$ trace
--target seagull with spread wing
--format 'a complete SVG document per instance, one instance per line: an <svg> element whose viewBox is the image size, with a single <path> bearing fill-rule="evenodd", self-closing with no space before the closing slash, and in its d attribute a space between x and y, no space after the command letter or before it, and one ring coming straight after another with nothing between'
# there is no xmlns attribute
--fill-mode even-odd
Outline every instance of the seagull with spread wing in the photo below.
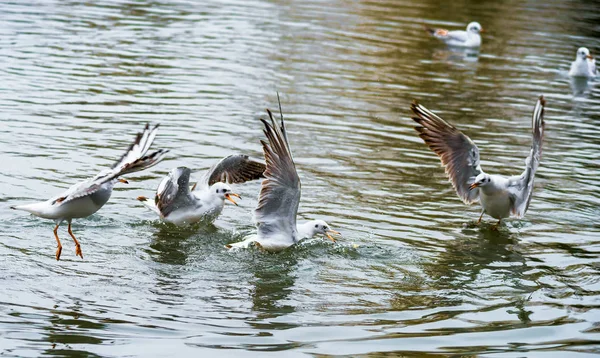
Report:
<svg viewBox="0 0 600 358"><path fill-rule="evenodd" d="M471 22L466 26L466 31L460 30L455 30L451 31L444 29L433 29L425 26L426 31L435 37L445 42L449 46L458 47L473 48L481 46L481 33L484 31L478 22Z"/></svg>
<svg viewBox="0 0 600 358"><path fill-rule="evenodd" d="M231 187L227 184L236 184L261 178L265 169L265 164L252 159L245 155L231 155L224 158L210 168L203 176L201 180L190 189L189 185L191 170L186 167L174 168L161 182L153 199L141 196L137 199L154 212L164 221L180 226L197 223L198 222L211 223L219 216L224 207L224 201L228 200L237 206L233 197L241 198L239 194L233 193Z"/></svg>
<svg viewBox="0 0 600 358"><path fill-rule="evenodd" d="M12 209L25 211L42 218L55 220L56 225L53 232L57 243L55 258L59 261L62 250L62 246L57 233L60 224L66 220L68 224L68 232L74 241L76 248L76 256L83 258L80 244L72 232L71 227L72 219L88 217L96 212L109 200L115 183L119 182L128 183L120 176L150 168L160 162L168 151L163 149L147 154L156 136L159 124L151 129L147 123L144 132L138 133L135 140L121 158L109 169L104 170L92 178L74 185L61 194L43 202L15 206L11 206Z"/></svg>
<svg viewBox="0 0 600 358"><path fill-rule="evenodd" d="M484 213L500 221L493 227L497 228L503 218L507 218L512 214L519 218L524 216L529 206L533 191L534 177L540 161L545 123L543 119L545 103L544 96L540 96L534 108L532 118L532 134L533 140L529 155L525 161L525 169L521 175L508 177L486 173L481 169L479 150L473 141L454 126L416 102L412 102L411 109L416 116L411 118L420 125L416 129L429 148L439 156L451 183L459 196L465 204L471 204L479 200L483 209L478 223L480 223Z"/></svg>
<svg viewBox="0 0 600 358"><path fill-rule="evenodd" d="M258 231L257 235L252 235L240 242L226 245L227 248L244 248L254 243L265 251L280 251L293 245L305 238L311 238L316 235L322 235L335 242L331 234L340 235L337 231L332 230L324 220L313 220L297 226L296 218L301 194L300 180L296 170L288 140L280 104L279 105L281 118L280 125L276 122L270 110L267 109L270 121L261 119L268 142L261 140L266 163L265 179L262 183L258 205L255 211L255 218Z"/></svg>

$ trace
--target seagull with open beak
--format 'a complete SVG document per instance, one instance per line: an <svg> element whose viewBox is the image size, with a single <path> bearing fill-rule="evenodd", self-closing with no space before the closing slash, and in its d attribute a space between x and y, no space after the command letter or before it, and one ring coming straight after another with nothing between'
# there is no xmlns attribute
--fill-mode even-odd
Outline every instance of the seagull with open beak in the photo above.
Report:
<svg viewBox="0 0 600 358"><path fill-rule="evenodd" d="M137 199L154 212L164 221L180 226L202 222L206 224L212 223L220 214L224 207L225 199L238 206L233 197L241 199L240 195L233 192L228 183L240 183L261 178L265 169L265 165L244 155L231 155L224 158L207 171L201 180L190 188L189 184L191 171L188 167L182 167L174 168L161 182L153 199L141 196Z"/></svg>

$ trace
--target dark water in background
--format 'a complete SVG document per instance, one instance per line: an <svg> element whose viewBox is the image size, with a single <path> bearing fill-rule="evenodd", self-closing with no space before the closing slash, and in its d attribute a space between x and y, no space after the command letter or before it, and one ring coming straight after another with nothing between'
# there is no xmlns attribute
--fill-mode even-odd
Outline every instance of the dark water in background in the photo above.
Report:
<svg viewBox="0 0 600 358"><path fill-rule="evenodd" d="M439 353L459 355L573 357L595 354L600 350L599 197L600 104L597 83L576 94L566 74L578 46L588 46L594 55L600 52L600 7L592 1L499 2L377 1L44 1L0 1L0 285L0 356L167 356L205 353L211 356L246 356L258 354L328 355L394 352L408 356ZM228 206L214 227L201 230L176 230L161 224L133 198L152 194L165 172L182 164L198 172L229 153L244 152L260 158L261 125L257 119L276 106L275 91L279 91L303 188L301 219L323 218L345 235L337 246L319 239L275 256L252 252L226 253L221 246L253 231L252 216L260 183L237 186L244 198L239 207ZM409 103L415 98L465 131L481 147L484 170L505 175L521 172L530 143L530 114L538 94L547 97L547 133L533 200L525 220L509 220L499 232L490 230L490 217L481 228L473 226L480 208L463 206L446 180L438 160L416 136L409 118ZM91 218L75 221L74 230L81 240L85 261L76 257L65 227L59 231L64 243L62 261L54 261L53 223L7 209L12 204L46 198L112 164L145 122L163 124L154 146L172 150L167 160L149 171L129 177L130 185L117 188L109 204ZM480 54L453 52L424 34L422 24L460 28L477 19L486 30Z"/></svg>

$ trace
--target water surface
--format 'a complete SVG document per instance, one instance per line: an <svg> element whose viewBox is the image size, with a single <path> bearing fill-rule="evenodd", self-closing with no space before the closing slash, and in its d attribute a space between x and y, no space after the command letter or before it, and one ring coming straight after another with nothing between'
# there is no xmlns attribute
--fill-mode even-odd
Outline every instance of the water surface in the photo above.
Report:
<svg viewBox="0 0 600 358"><path fill-rule="evenodd" d="M597 54L600 47L600 8L592 1L499 2L377 1L72 1L20 2L0 0L0 162L0 353L4 356L190 356L203 352L214 357L264 355L384 355L422 356L426 354L551 357L592 355L600 351L599 203L600 98L597 84L572 85L566 74L577 48L585 45ZM337 246L320 239L273 256L252 251L228 254L222 246L253 231L252 212L261 183L256 182L234 187L244 196L239 207L228 206L212 228L178 230L158 222L135 198L153 193L162 177L175 165L192 167L195 177L224 155L243 152L260 158L261 118L265 108L275 109L279 90L303 190L299 219L323 218L344 235ZM469 134L480 147L485 171L509 175L521 172L530 144L530 115L538 94L547 98L547 133L532 202L525 220L509 220L498 232L489 228L495 221L487 216L480 227L473 225L480 208L463 206L447 182L437 157L416 137L408 108L414 98ZM86 259L78 259L64 227L59 232L63 241L62 261L54 261L53 223L7 209L10 205L47 198L111 165L146 122L162 124L154 146L171 150L167 160L148 171L129 176L130 184L120 186L99 213L73 223ZM424 33L423 25L461 28L475 19L487 30L480 53L450 50Z"/></svg>

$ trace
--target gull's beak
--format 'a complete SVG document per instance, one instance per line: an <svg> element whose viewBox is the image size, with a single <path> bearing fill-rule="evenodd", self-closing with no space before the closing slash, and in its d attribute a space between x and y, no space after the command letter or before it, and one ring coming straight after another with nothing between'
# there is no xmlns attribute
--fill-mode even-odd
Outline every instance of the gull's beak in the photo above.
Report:
<svg viewBox="0 0 600 358"><path fill-rule="evenodd" d="M335 243L337 241L330 235L332 234L336 235L341 236L341 233L337 231L333 230L327 230L325 234L329 240L330 240Z"/></svg>
<svg viewBox="0 0 600 358"><path fill-rule="evenodd" d="M480 185L477 183L472 183L469 187L470 190L472 190L478 187Z"/></svg>
<svg viewBox="0 0 600 358"><path fill-rule="evenodd" d="M588 59L592 60L593 58L594 57L590 54L589 54L585 57Z"/></svg>
<svg viewBox="0 0 600 358"><path fill-rule="evenodd" d="M481 28L480 31L480 33L482 33L486 32L485 29Z"/></svg>
<svg viewBox="0 0 600 358"><path fill-rule="evenodd" d="M233 193L227 193L226 195L225 193L225 198L231 202L235 205L237 206L238 204L230 197L233 196L234 196L240 199L241 199L241 196L239 194Z"/></svg>
<svg viewBox="0 0 600 358"><path fill-rule="evenodd" d="M122 178L118 178L118 181L125 184L129 184L130 183L126 180Z"/></svg>

